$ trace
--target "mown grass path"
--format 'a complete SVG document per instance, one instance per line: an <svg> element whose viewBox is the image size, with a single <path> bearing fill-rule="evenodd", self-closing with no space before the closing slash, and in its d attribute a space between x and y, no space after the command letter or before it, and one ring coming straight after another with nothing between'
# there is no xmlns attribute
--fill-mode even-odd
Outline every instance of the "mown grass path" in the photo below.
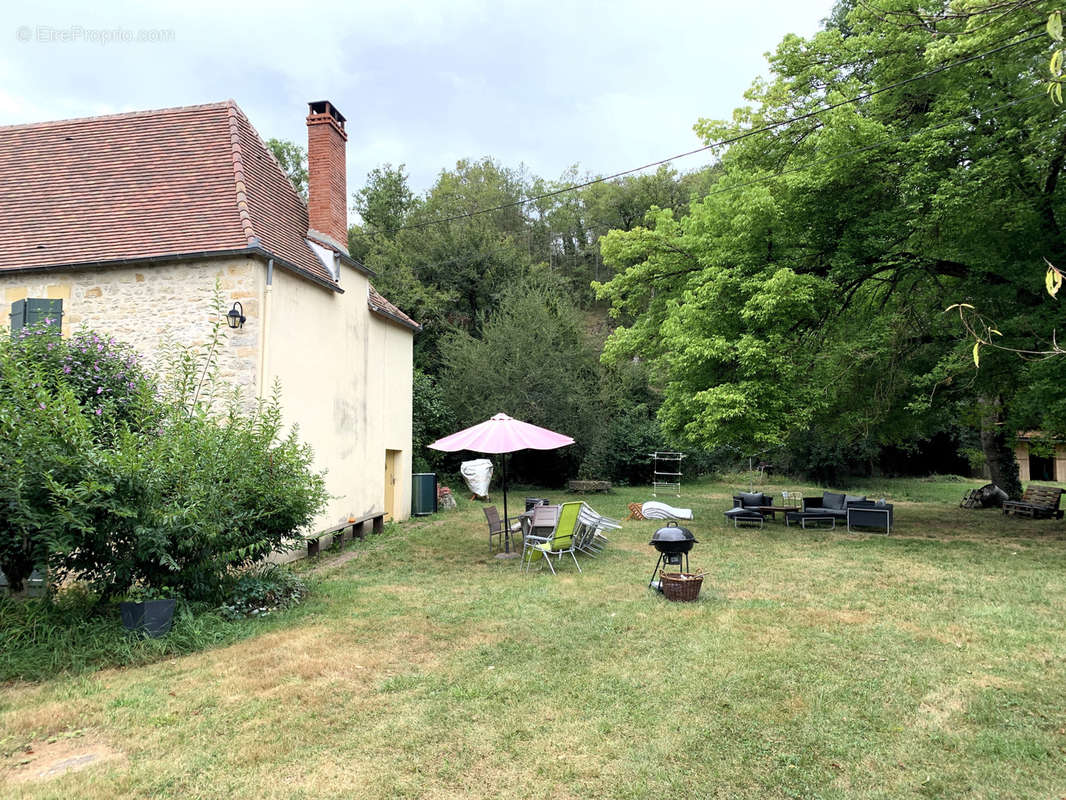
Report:
<svg viewBox="0 0 1066 800"><path fill-rule="evenodd" d="M671 604L644 588L655 556L647 543L658 522L626 523L603 558L582 560L583 574L563 564L560 576L521 574L517 561L491 559L479 506L409 522L352 547L361 553L333 569L321 560L314 599L237 644L136 668L104 671L0 688L0 796L71 798L398 798L645 798L655 796L711 798L1059 798L1066 790L1066 523L1017 521L956 508L966 485L882 482L875 492L897 499L897 531L890 537L767 525L763 530L735 530L720 517L733 485L686 486L680 503L695 508L693 565L709 573L698 604ZM64 736L109 748L115 758L47 781L21 781L25 746ZM650 499L642 489L587 498L601 512L624 517L627 501Z"/></svg>

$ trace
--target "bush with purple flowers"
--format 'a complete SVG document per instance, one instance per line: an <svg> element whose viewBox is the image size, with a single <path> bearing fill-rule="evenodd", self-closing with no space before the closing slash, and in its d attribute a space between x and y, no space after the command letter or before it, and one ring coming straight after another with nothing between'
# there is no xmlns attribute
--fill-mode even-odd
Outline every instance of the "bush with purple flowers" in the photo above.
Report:
<svg viewBox="0 0 1066 800"><path fill-rule="evenodd" d="M82 532L73 521L70 505L62 495L73 490L83 502L111 485L101 481L109 452L120 430L136 430L148 419L159 418L162 410L155 398L154 383L143 369L131 348L87 331L64 341L52 319L22 330L13 338L0 340L0 462L4 465L0 475L0 568L16 591L36 566L56 567L63 554L77 550Z"/></svg>
<svg viewBox="0 0 1066 800"><path fill-rule="evenodd" d="M312 452L282 422L277 390L271 399L248 405L234 394L229 404L216 403L225 392L213 369L226 332L217 324L206 349L178 348L172 364L179 368L160 392L131 347L89 330L63 340L54 326L45 324L0 341L0 561L0 568L17 591L35 567L47 567L55 579L71 576L88 582L102 600L120 596L132 587L174 587L184 598L218 601L232 570L260 562L273 552L294 546L298 529L310 523L328 499L323 476L312 469Z"/></svg>
<svg viewBox="0 0 1066 800"><path fill-rule="evenodd" d="M117 426L142 426L148 417L160 415L155 380L143 367L141 356L129 345L91 331L79 331L67 340L61 338L58 327L46 318L42 324L22 329L13 340L4 343L0 356L25 374L34 373L39 384L53 392L62 387L69 390L91 422L96 435L101 439L111 440Z"/></svg>
<svg viewBox="0 0 1066 800"><path fill-rule="evenodd" d="M86 411L107 425L142 422L146 413L153 413L154 382L141 366L141 356L129 345L91 331L81 331L73 335L62 350L58 365L63 381L68 384Z"/></svg>

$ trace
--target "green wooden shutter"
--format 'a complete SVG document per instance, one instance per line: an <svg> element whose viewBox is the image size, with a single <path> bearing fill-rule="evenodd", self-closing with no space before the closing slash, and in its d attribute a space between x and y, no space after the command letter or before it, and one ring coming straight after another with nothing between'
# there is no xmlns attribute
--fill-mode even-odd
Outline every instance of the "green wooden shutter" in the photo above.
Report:
<svg viewBox="0 0 1066 800"><path fill-rule="evenodd" d="M35 325L49 319L57 331L61 331L62 309L63 301L59 299L41 299L32 298L17 301L11 305L11 334L13 339L21 328Z"/></svg>

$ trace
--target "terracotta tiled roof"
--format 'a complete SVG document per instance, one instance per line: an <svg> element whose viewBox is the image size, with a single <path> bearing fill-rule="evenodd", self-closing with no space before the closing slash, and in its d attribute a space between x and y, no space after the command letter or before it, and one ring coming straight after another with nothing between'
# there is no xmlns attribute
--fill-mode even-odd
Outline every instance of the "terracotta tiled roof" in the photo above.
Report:
<svg viewBox="0 0 1066 800"><path fill-rule="evenodd" d="M308 228L307 207L236 103L231 102L63 121L0 127L0 237L0 270L70 265L243 249L257 244L290 266L334 287L337 283L305 241Z"/></svg>
<svg viewBox="0 0 1066 800"><path fill-rule="evenodd" d="M368 303L371 311L390 319L400 324L417 331L421 331L421 325L399 309L376 291L371 284L369 291Z"/></svg>

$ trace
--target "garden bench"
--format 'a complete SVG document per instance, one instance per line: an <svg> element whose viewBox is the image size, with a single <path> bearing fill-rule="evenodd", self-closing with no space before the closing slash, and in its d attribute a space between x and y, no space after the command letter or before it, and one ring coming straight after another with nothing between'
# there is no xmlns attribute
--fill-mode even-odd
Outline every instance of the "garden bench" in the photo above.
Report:
<svg viewBox="0 0 1066 800"><path fill-rule="evenodd" d="M363 538L365 534L365 524L371 521L373 533L381 533L384 525L384 512L373 512L360 518L347 520L332 527L304 536L307 546L307 556L312 557L318 555L320 551L320 539L327 537L332 537L332 546L339 546L344 540L345 531L351 527L351 538Z"/></svg>
<svg viewBox="0 0 1066 800"><path fill-rule="evenodd" d="M1059 507L1063 490L1056 487L1030 485L1025 491L1020 501L1003 501L1003 515L1020 516L1037 519L1063 519L1063 511Z"/></svg>

